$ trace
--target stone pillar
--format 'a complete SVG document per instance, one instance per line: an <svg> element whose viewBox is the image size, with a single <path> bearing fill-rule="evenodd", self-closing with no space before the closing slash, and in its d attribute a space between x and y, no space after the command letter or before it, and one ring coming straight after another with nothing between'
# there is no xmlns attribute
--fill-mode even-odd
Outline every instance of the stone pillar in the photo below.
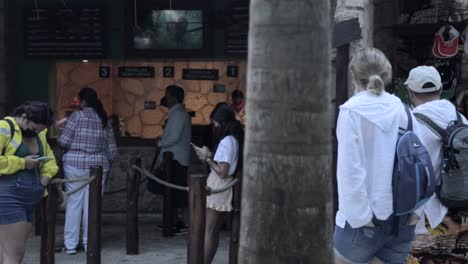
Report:
<svg viewBox="0 0 468 264"><path fill-rule="evenodd" d="M361 28L362 34L362 39L351 42L350 57L354 55L356 51L364 47L373 47L374 15L373 0L337 0L335 14L334 18L336 23L358 17ZM354 91L352 85L351 78L349 75L349 87L348 91L350 96L352 95Z"/></svg>
<svg viewBox="0 0 468 264"><path fill-rule="evenodd" d="M6 79L6 25L5 27L6 21L6 0L0 0L0 117L6 116L8 97L8 91Z"/></svg>

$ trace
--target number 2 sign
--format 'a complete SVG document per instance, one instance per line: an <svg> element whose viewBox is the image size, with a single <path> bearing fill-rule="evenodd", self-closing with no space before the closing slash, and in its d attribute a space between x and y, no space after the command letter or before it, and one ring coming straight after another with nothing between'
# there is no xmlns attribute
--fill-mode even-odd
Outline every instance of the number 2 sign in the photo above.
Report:
<svg viewBox="0 0 468 264"><path fill-rule="evenodd" d="M170 78L174 77L174 67L170 66L167 66L163 67L163 77L166 78Z"/></svg>

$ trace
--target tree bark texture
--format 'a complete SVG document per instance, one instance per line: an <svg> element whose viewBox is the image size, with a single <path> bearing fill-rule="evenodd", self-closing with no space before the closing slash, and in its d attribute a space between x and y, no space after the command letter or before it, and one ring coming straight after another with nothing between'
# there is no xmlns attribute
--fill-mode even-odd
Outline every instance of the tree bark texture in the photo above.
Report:
<svg viewBox="0 0 468 264"><path fill-rule="evenodd" d="M333 219L333 204L331 170L332 131L331 126L332 118L330 94L330 12L329 1L321 0L251 0L250 15L247 91L247 124L244 157L244 166L239 263L267 263L271 264L288 263L333 263L332 239Z"/></svg>

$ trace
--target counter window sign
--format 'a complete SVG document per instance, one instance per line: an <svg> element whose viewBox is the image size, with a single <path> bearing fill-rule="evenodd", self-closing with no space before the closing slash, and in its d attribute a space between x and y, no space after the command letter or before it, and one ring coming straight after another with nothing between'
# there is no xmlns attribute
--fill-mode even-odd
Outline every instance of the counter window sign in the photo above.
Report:
<svg viewBox="0 0 468 264"><path fill-rule="evenodd" d="M119 67L118 70L118 74L119 78L154 78L155 76L155 72L154 67L150 67L130 66L126 66L124 67Z"/></svg>
<svg viewBox="0 0 468 264"><path fill-rule="evenodd" d="M227 76L230 77L238 77L238 66L228 66L227 69Z"/></svg>
<svg viewBox="0 0 468 264"><path fill-rule="evenodd" d="M100 66L99 69L99 77L102 78L109 78L110 76L110 67L108 66Z"/></svg>
<svg viewBox="0 0 468 264"><path fill-rule="evenodd" d="M170 66L167 66L163 67L163 77L166 78L170 78L174 77L174 67Z"/></svg>

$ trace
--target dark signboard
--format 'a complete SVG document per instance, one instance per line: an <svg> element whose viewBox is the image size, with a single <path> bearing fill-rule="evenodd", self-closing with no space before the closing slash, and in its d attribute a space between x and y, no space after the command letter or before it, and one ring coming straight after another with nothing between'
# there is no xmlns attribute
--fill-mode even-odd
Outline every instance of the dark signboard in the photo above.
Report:
<svg viewBox="0 0 468 264"><path fill-rule="evenodd" d="M175 73L174 72L174 67L170 66L164 66L163 69L163 77L166 78L170 78L174 77Z"/></svg>
<svg viewBox="0 0 468 264"><path fill-rule="evenodd" d="M104 9L97 7L52 7L44 8L27 8L23 10L24 32L24 53L26 58L74 58L83 59L102 58L106 56L105 23L106 21Z"/></svg>
<svg viewBox="0 0 468 264"><path fill-rule="evenodd" d="M152 110L156 109L156 102L154 101L144 101L144 109L147 110Z"/></svg>
<svg viewBox="0 0 468 264"><path fill-rule="evenodd" d="M182 79L187 80L218 80L219 78L219 73L217 69L183 69L182 75Z"/></svg>
<svg viewBox="0 0 468 264"><path fill-rule="evenodd" d="M334 26L333 39L332 43L332 47L336 48L346 44L354 40L357 40L362 38L361 34L361 30L358 18L354 18L349 20L348 20L337 23Z"/></svg>
<svg viewBox="0 0 468 264"><path fill-rule="evenodd" d="M99 77L102 78L109 78L110 76L110 67L108 66L100 66L99 69Z"/></svg>
<svg viewBox="0 0 468 264"><path fill-rule="evenodd" d="M154 67L148 67L132 66L128 67L127 66L123 67L119 67L118 70L118 77L123 78L154 78L155 76L155 72Z"/></svg>
<svg viewBox="0 0 468 264"><path fill-rule="evenodd" d="M247 0L233 1L230 6L227 7L227 25L225 36L225 51L226 55L235 56L246 56L248 49L248 39L249 17L249 1Z"/></svg>
<svg viewBox="0 0 468 264"><path fill-rule="evenodd" d="M226 72L228 77L238 77L238 66L228 66L227 68L227 72Z"/></svg>

